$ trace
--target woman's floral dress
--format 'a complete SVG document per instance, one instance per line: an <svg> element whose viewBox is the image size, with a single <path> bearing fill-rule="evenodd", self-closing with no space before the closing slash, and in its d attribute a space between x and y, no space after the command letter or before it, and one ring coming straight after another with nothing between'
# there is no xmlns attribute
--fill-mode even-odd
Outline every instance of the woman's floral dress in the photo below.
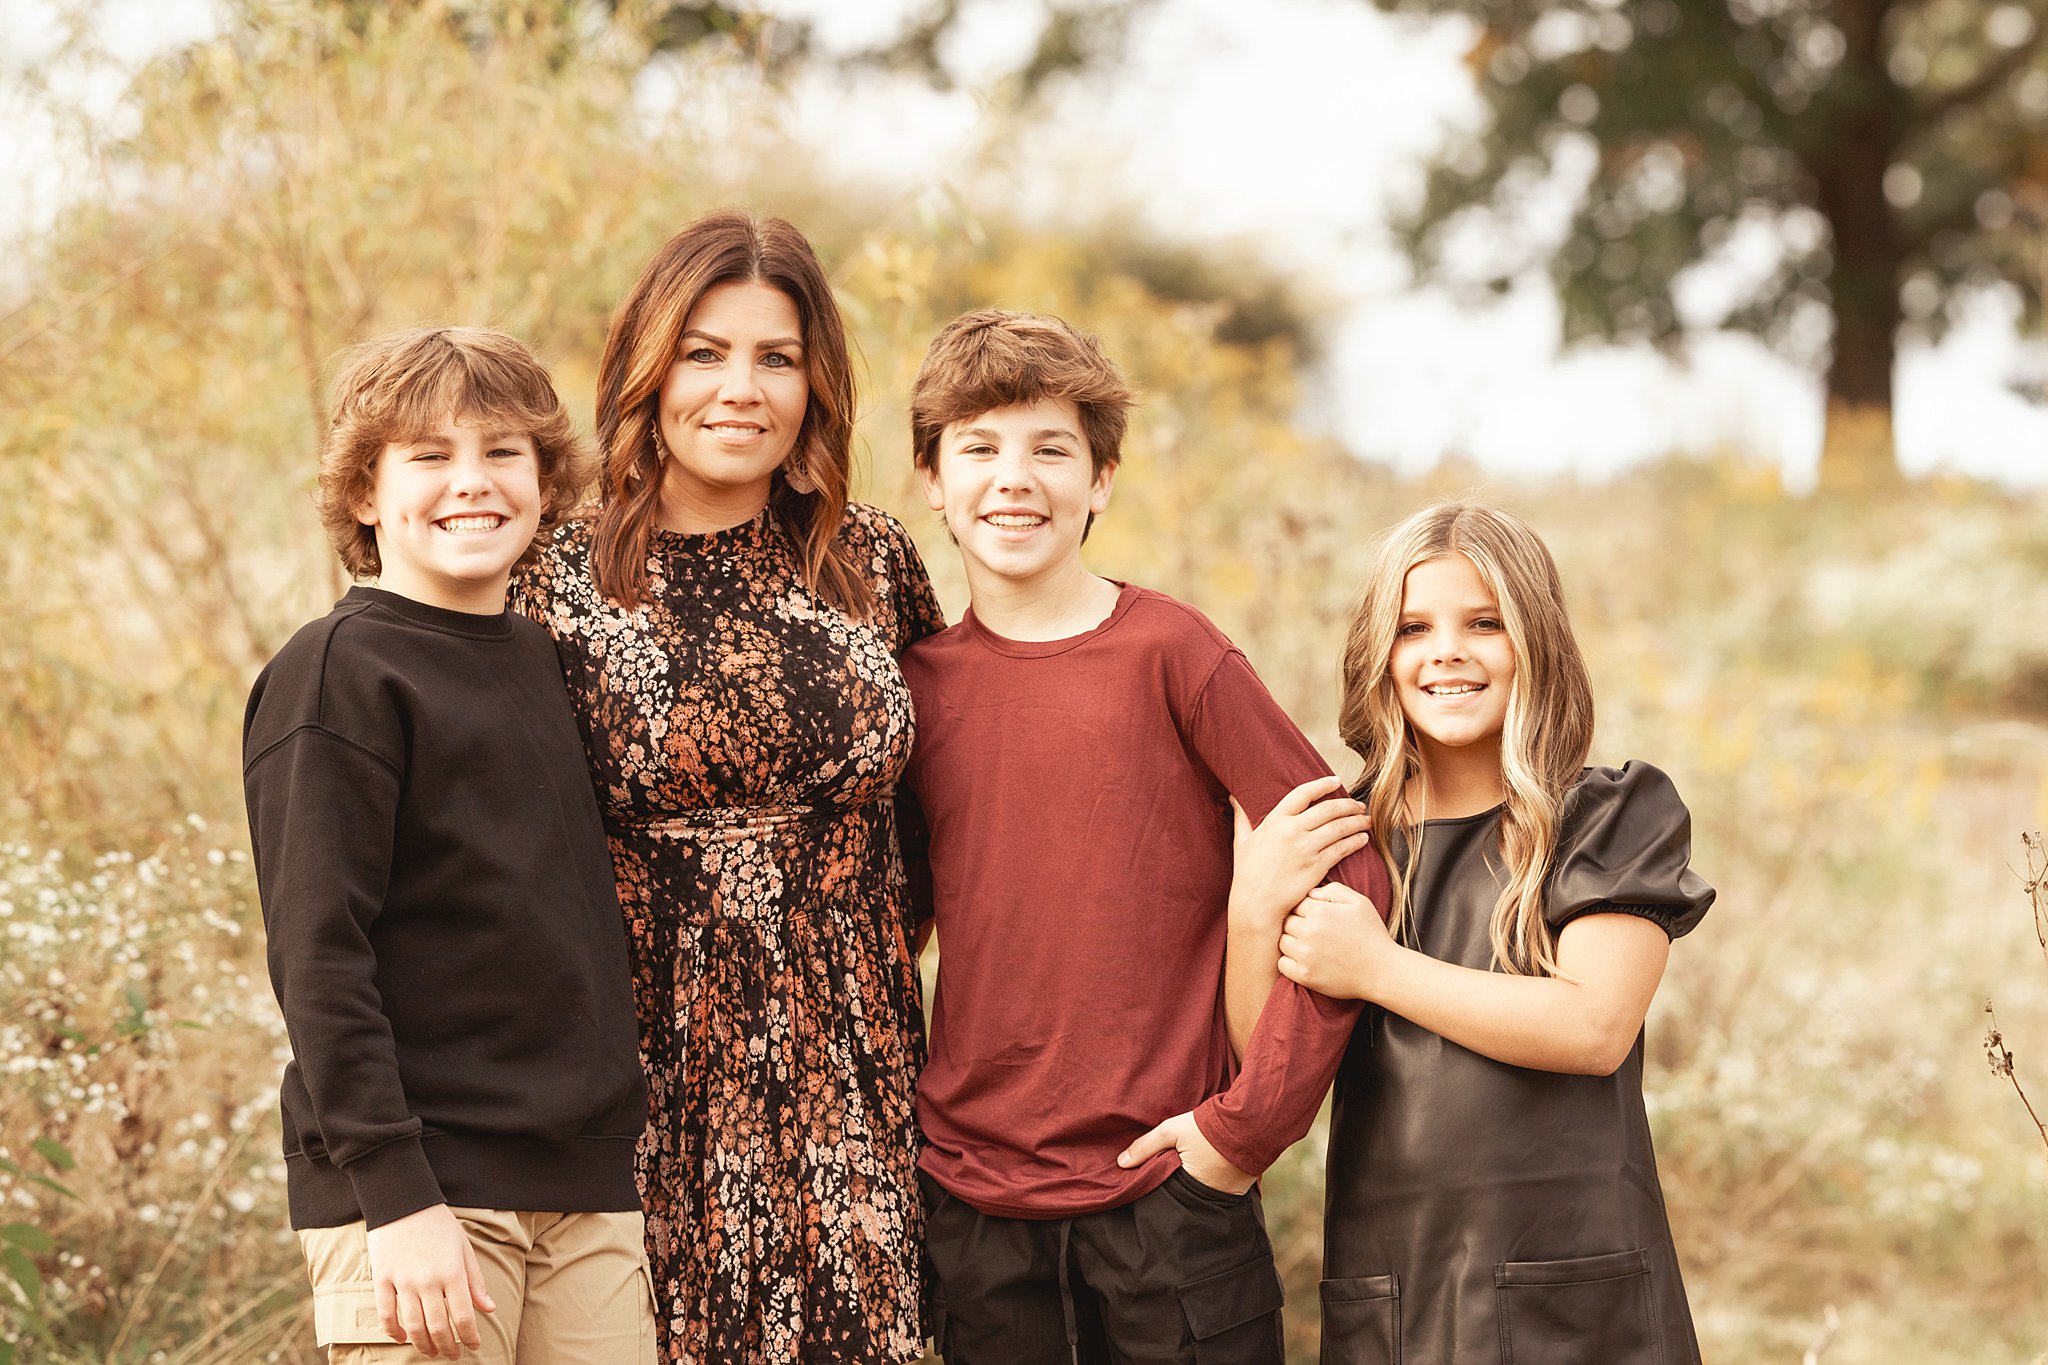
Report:
<svg viewBox="0 0 2048 1365"><path fill-rule="evenodd" d="M906 887L891 798L913 742L912 705L894 655L945 623L923 567L904 529L880 510L850 507L840 535L869 574L877 605L871 621L857 623L803 586L792 545L766 518L705 536L654 532L648 601L629 611L601 597L590 571L591 523L562 525L515 585L514 605L553 633L580 718L627 919L651 1115L638 1154L663 1363L904 1362L921 1356L920 1213L913 1090L923 1046Z"/></svg>

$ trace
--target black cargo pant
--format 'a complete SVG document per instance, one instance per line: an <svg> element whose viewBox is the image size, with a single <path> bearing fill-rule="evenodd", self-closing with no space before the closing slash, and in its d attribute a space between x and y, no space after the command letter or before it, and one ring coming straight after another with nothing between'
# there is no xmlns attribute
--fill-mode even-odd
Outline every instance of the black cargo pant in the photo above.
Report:
<svg viewBox="0 0 2048 1365"><path fill-rule="evenodd" d="M948 1365L1283 1365L1282 1292L1256 1189L1240 1197L1215 1190L1177 1169L1163 1185L1130 1204L1064 1219L1034 1220L983 1214L921 1175L927 1207L927 1245L937 1287L937 1348Z"/></svg>

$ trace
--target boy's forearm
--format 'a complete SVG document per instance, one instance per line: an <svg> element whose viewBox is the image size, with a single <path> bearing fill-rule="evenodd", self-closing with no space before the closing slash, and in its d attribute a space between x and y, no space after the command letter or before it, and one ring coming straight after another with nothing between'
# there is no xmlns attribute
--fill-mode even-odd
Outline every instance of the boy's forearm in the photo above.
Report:
<svg viewBox="0 0 2048 1365"><path fill-rule="evenodd" d="M1284 980L1273 988L1245 1050L1243 1064L1231 1087L1195 1108L1194 1117L1205 1138L1227 1160L1249 1174L1258 1175L1308 1131L1337 1070L1362 1007L1361 1002L1333 1000Z"/></svg>

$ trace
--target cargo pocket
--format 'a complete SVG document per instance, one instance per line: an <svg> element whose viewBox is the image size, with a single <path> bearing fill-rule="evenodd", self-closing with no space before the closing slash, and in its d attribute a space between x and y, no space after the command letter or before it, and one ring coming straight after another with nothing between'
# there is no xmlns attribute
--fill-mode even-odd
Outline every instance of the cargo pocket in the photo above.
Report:
<svg viewBox="0 0 2048 1365"><path fill-rule="evenodd" d="M1281 1312L1285 1295L1272 1259L1265 1257L1224 1273L1175 1287L1193 1346L1193 1356L1198 1365L1282 1365L1285 1356ZM1222 1198L1235 1198L1219 1191Z"/></svg>
<svg viewBox="0 0 2048 1365"><path fill-rule="evenodd" d="M1503 1365L1662 1365L1664 1353L1653 1310L1649 1255L1642 1249L1605 1255L1545 1262L1509 1262L1495 1266L1497 1316Z"/></svg>
<svg viewBox="0 0 2048 1365"><path fill-rule="evenodd" d="M338 1227L303 1229L296 1233L307 1263L313 1295L313 1320L317 1346L395 1345L394 1339L381 1327L374 1282L369 1271L366 1229L361 1220Z"/></svg>
<svg viewBox="0 0 2048 1365"><path fill-rule="evenodd" d="M1399 1365L1401 1354L1400 1289L1397 1274L1329 1279L1320 1282L1322 1365Z"/></svg>

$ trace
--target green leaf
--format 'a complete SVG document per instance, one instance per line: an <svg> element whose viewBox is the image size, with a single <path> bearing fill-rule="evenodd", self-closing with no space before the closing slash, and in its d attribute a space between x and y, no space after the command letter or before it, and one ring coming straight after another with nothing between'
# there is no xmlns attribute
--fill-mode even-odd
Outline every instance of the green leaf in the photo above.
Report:
<svg viewBox="0 0 2048 1365"><path fill-rule="evenodd" d="M75 1200L79 1199L78 1194L67 1186L49 1177L36 1174L26 1174L23 1178L28 1182L36 1184L49 1189L65 1197Z"/></svg>
<svg viewBox="0 0 2048 1365"><path fill-rule="evenodd" d="M15 1365L16 1359L14 1345L5 1341L0 1341L0 1365Z"/></svg>
<svg viewBox="0 0 2048 1365"><path fill-rule="evenodd" d="M11 1223L0 1226L0 1239L14 1244L34 1253L45 1253L54 1249L55 1240L47 1231L28 1224Z"/></svg>
<svg viewBox="0 0 2048 1365"><path fill-rule="evenodd" d="M39 1302L43 1291L43 1281L39 1271L28 1255L16 1247L0 1248L0 1263L21 1288L28 1302L32 1306Z"/></svg>
<svg viewBox="0 0 2048 1365"><path fill-rule="evenodd" d="M45 1137L36 1139L31 1143L31 1149L40 1155L56 1169L69 1171L76 1168L76 1159L63 1145L50 1138Z"/></svg>
<svg viewBox="0 0 2048 1365"><path fill-rule="evenodd" d="M138 986L131 983L123 990L130 1014L117 1025L122 1034L129 1037L138 1036L148 1031L147 1019L148 999Z"/></svg>

